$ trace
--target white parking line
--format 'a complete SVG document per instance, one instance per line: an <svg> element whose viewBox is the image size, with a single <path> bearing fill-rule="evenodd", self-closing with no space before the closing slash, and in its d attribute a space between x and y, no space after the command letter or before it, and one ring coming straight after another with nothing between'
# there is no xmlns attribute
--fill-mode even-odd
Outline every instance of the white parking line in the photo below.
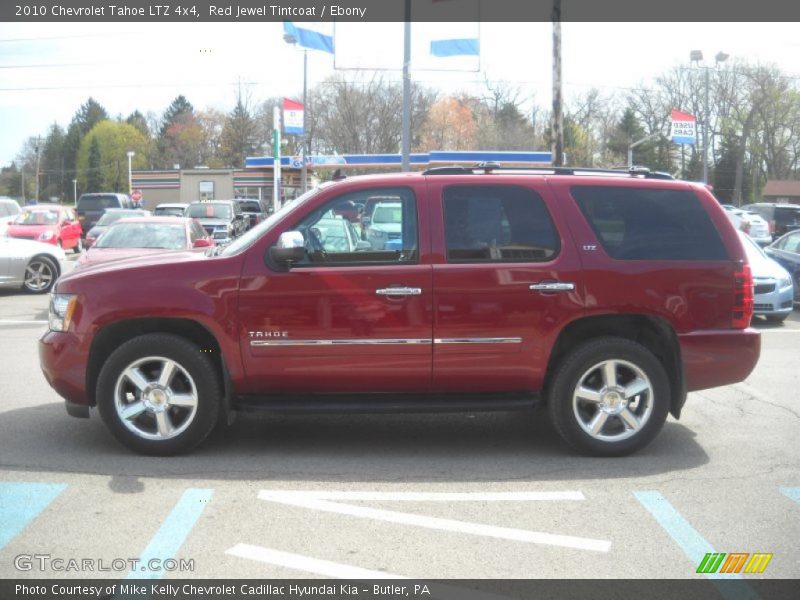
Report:
<svg viewBox="0 0 800 600"><path fill-rule="evenodd" d="M24 325L28 324L45 325L49 324L47 320L14 320L0 319L0 325Z"/></svg>
<svg viewBox="0 0 800 600"><path fill-rule="evenodd" d="M358 580L365 579L406 579L405 577L380 571L375 571L329 561L258 546L240 543L224 552L227 554L274 565L333 578Z"/></svg>
<svg viewBox="0 0 800 600"><path fill-rule="evenodd" d="M262 490L258 497L262 500L309 509L426 528L528 543L571 548L600 552L608 552L611 545L610 541L481 524L401 512L378 509L329 501L329 497L338 499L359 500L366 499L386 501L418 501L429 494L405 493L349 492L306 492L275 490ZM539 493L524 493L512 492L489 494L483 493L454 495L462 501L468 501L471 495L473 501L512 501L520 498L541 500L546 498ZM564 492L547 499L583 499L581 492ZM447 501L447 494L431 494L438 501Z"/></svg>
<svg viewBox="0 0 800 600"><path fill-rule="evenodd" d="M535 501L586 500L581 491L537 492L383 492L357 491L353 492L333 491L262 490L259 494L259 499L279 501L300 498L333 501L404 501L427 502L484 502L507 501Z"/></svg>

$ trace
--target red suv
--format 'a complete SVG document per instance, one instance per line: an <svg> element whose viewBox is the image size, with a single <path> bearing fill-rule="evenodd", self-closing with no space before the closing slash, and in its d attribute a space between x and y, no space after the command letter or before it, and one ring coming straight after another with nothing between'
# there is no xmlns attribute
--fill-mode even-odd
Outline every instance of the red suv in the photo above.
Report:
<svg viewBox="0 0 800 600"><path fill-rule="evenodd" d="M186 451L204 440L218 421L243 408L284 411L422 411L527 409L544 402L557 431L577 450L592 455L624 455L644 446L659 432L669 412L678 418L688 392L743 381L756 365L760 350L760 333L750 328L753 292L751 273L737 233L707 188L650 173L556 169L521 172L486 166L474 169L451 167L421 173L356 177L319 186L226 246L203 253L172 253L82 269L60 279L50 301L50 329L40 340L41 365L48 382L65 400L69 415L87 417L94 406L118 440L140 453L163 455ZM361 240L345 242L335 209L343 202L365 205L378 196L394 210L391 242L370 233L371 222L361 223Z"/></svg>

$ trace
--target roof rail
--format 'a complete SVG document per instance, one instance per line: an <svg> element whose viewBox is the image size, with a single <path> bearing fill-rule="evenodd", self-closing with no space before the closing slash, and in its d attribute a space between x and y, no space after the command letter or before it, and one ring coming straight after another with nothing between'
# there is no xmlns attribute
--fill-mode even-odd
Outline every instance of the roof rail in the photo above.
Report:
<svg viewBox="0 0 800 600"><path fill-rule="evenodd" d="M565 167L534 167L502 166L495 162L480 162L471 167L455 166L433 167L423 171L423 175L450 175L473 174L480 172L487 174L497 171L505 171L523 174L581 175L611 175L637 177L651 179L674 180L673 176L667 173L652 171L645 167L634 167L622 169L612 169Z"/></svg>

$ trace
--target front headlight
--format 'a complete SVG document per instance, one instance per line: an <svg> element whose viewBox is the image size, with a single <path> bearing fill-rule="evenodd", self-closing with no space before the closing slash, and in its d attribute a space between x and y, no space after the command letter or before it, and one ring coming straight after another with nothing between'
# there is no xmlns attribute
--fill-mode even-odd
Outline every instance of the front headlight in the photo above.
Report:
<svg viewBox="0 0 800 600"><path fill-rule="evenodd" d="M44 231L39 237L40 242L41 241L47 241L53 238L54 237L54 233L52 231L48 230L49 231Z"/></svg>
<svg viewBox="0 0 800 600"><path fill-rule="evenodd" d="M790 277L784 277L786 278L781 278L779 281L779 289L783 289L792 285L792 281Z"/></svg>
<svg viewBox="0 0 800 600"><path fill-rule="evenodd" d="M51 295L49 309L49 330L56 332L65 332L68 330L72 317L77 306L78 295L70 294L63 294L53 293Z"/></svg>

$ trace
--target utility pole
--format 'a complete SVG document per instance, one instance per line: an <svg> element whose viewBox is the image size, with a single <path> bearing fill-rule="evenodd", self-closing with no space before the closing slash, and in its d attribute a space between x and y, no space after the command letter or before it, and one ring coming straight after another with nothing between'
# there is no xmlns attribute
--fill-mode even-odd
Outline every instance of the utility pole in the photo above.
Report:
<svg viewBox="0 0 800 600"><path fill-rule="evenodd" d="M402 117L401 156L401 168L402 172L406 172L410 171L410 105L411 100L410 79L410 69L411 51L410 47L411 39L411 0L405 0L404 15L404 47L403 70L403 94Z"/></svg>
<svg viewBox="0 0 800 600"><path fill-rule="evenodd" d="M307 99L307 68L308 60L307 49L304 47L303 58L303 135L301 143L301 158L302 162L301 173L301 193L304 194L307 190L307 158L310 154L310 136L307 127L307 116L308 112Z"/></svg>
<svg viewBox="0 0 800 600"><path fill-rule="evenodd" d="M39 136L35 145L36 157L36 170L35 193L35 203L38 203L39 199L39 191L40 193L39 184L40 162L40 154L41 140Z"/></svg>
<svg viewBox="0 0 800 600"><path fill-rule="evenodd" d="M561 56L561 0L553 0L552 22L553 26L553 99L552 132L553 136L552 157L553 166L558 167L563 166L564 144L563 119L562 79Z"/></svg>

